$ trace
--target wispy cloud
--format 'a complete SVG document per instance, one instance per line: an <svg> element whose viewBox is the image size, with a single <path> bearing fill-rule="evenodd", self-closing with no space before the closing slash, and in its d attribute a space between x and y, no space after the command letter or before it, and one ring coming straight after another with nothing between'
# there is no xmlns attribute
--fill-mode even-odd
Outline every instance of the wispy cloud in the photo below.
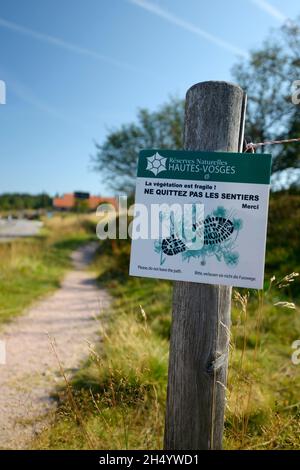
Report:
<svg viewBox="0 0 300 470"><path fill-rule="evenodd" d="M265 0L251 0L252 2L253 3L272 17L282 22L288 21L288 17L284 14L278 9L267 1Z"/></svg>
<svg viewBox="0 0 300 470"><path fill-rule="evenodd" d="M62 112L51 106L47 103L36 96L31 89L30 89L22 83L10 77L8 82L9 90L17 97L21 100L37 110L43 115L47 115L56 120L58 120L63 123L77 128L84 129L82 122L75 119L74 116L67 116Z"/></svg>
<svg viewBox="0 0 300 470"><path fill-rule="evenodd" d="M11 76L10 75L7 82L10 91L18 98L36 109L41 112L50 115L51 117L59 119L63 121L68 121L68 119L61 113L57 110L38 98L33 92L33 91L22 83Z"/></svg>
<svg viewBox="0 0 300 470"><path fill-rule="evenodd" d="M73 116L67 115L63 112L53 107L46 102L35 94L32 89L28 87L25 83L19 81L8 69L3 67L3 65L0 65L0 76L5 77L6 88L9 95L13 95L19 100L40 112L42 117L47 115L56 120L58 120L63 123L81 130L82 131L87 131L88 128L85 123ZM10 101L8 97L8 105L10 105Z"/></svg>
<svg viewBox="0 0 300 470"><path fill-rule="evenodd" d="M22 34L37 40L41 41L68 51L98 60L123 69L133 70L137 71L135 67L129 64L104 55L97 52L66 41L60 38L50 35L39 32L23 26L19 24L12 22L0 17L0 27L4 28L17 33Z"/></svg>
<svg viewBox="0 0 300 470"><path fill-rule="evenodd" d="M129 0L129 2L150 12L179 27L188 31L224 49L240 56L246 57L248 56L247 52L234 45L233 45L222 39L212 34L185 20L162 8L157 5L146 0Z"/></svg>

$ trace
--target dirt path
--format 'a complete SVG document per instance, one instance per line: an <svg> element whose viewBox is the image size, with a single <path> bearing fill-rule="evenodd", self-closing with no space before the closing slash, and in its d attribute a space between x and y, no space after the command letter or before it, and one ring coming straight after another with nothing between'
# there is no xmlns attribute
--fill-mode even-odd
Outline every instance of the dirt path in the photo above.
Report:
<svg viewBox="0 0 300 470"><path fill-rule="evenodd" d="M31 439L44 427L46 423L43 417L47 411L55 410L55 402L50 398L50 394L61 379L57 359L53 351L49 337L54 339L59 357L66 371L71 372L78 368L80 361L88 356L89 342L96 342L100 324L96 317L108 305L109 299L105 291L100 290L96 287L94 275L84 269L91 259L95 249L95 245L91 244L73 253L74 270L67 274L60 289L50 296L31 307L25 314L3 328L0 332L0 339L6 342L6 365L0 365L0 449L25 449L29 444Z"/></svg>

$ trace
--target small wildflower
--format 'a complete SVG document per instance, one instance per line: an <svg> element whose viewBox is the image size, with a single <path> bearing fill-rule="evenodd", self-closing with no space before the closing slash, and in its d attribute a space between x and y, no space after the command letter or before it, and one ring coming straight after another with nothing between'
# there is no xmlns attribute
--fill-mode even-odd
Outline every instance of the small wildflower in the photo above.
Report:
<svg viewBox="0 0 300 470"><path fill-rule="evenodd" d="M299 273L294 272L288 275L287 275L277 283L277 285L279 289L287 287L296 280L294 279L299 276Z"/></svg>
<svg viewBox="0 0 300 470"><path fill-rule="evenodd" d="M140 308L141 314L144 320L147 321L147 317L146 313L140 304Z"/></svg>
<svg viewBox="0 0 300 470"><path fill-rule="evenodd" d="M235 290L234 289L233 297L235 302L238 303L241 307L243 312L246 313L247 309L248 302L249 296L249 291L247 294L243 295L239 292Z"/></svg>

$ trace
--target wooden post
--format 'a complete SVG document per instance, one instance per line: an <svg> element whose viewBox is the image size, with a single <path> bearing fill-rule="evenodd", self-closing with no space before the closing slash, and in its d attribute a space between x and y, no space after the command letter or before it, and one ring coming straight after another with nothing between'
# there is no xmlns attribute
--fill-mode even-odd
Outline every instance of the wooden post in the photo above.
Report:
<svg viewBox="0 0 300 470"><path fill-rule="evenodd" d="M221 449L224 423L225 398L230 327L231 291L230 287L181 282L175 282L173 294L173 312L171 336L164 447L168 450L198 450ZM212 81L200 83L193 86L187 91L184 133L184 147L187 150L237 152L242 150L246 101L246 95L240 87L229 83Z"/></svg>

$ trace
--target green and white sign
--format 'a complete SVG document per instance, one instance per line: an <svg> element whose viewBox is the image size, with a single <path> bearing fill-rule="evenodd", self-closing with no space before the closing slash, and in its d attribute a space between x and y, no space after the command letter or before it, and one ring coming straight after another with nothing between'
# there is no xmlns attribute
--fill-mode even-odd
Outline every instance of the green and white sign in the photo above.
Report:
<svg viewBox="0 0 300 470"><path fill-rule="evenodd" d="M251 154L157 150L142 150L139 156L136 190L136 203L131 252L130 275L202 283L228 285L259 289L263 287L269 193L270 187L271 155L261 154ZM170 228L166 235L165 225Z"/></svg>

